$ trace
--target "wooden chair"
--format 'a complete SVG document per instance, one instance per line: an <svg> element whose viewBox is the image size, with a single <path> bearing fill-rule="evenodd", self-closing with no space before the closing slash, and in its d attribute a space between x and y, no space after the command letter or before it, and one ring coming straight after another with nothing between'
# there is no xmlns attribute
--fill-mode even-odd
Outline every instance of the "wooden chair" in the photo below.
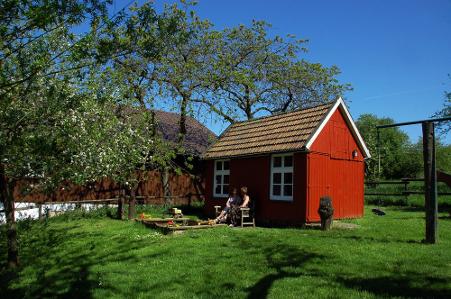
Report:
<svg viewBox="0 0 451 299"><path fill-rule="evenodd" d="M249 202L249 207L245 208L240 208L241 214L241 227L247 226L251 226L255 227L255 199L251 199L250 204ZM215 210L215 214L217 218L218 217L222 210L222 206L216 205L218 206L214 206Z"/></svg>
<svg viewBox="0 0 451 299"><path fill-rule="evenodd" d="M241 212L241 227L247 226L251 226L255 227L255 199L251 199L247 208L240 208Z"/></svg>
<svg viewBox="0 0 451 299"><path fill-rule="evenodd" d="M215 207L214 205L215 211L215 218L217 218L221 212L222 211L222 207L218 205L216 205Z"/></svg>
<svg viewBox="0 0 451 299"><path fill-rule="evenodd" d="M241 227L247 226L251 226L255 227L255 219L254 214L253 216L250 208L241 208Z"/></svg>

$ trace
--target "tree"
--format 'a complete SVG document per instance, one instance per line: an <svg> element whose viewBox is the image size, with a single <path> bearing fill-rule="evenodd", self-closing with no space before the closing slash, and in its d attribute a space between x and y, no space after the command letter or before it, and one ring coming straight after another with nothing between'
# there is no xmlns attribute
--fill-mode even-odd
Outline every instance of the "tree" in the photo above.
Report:
<svg viewBox="0 0 451 299"><path fill-rule="evenodd" d="M160 94L167 97L172 101L176 101L179 108L180 117L179 144L183 145L184 138L186 134L186 118L193 103L201 101L205 94L206 87L209 83L208 77L212 62L212 58L215 53L215 39L216 35L210 31L212 24L207 20L201 20L193 11L187 12L176 5L166 6L163 15L165 20L176 20L169 23L170 25L175 27L174 35L166 39L166 43L160 59L156 65L157 79L161 92Z"/></svg>
<svg viewBox="0 0 451 299"><path fill-rule="evenodd" d="M436 166L437 170L440 170L447 173L451 172L451 144L444 144L440 138L436 138L435 142L436 156ZM415 150L416 151L412 159L418 159L420 164L421 168L419 172L423 177L423 141L420 137L416 144L414 144Z"/></svg>
<svg viewBox="0 0 451 299"><path fill-rule="evenodd" d="M90 1L46 1L42 2L26 1L6 1L1 3L0 32L3 38L0 50L0 80L0 182L1 200L4 204L7 218L8 266L14 269L18 264L18 249L14 215L14 203L13 190L18 181L27 178L37 179L36 189L50 192L66 183L84 184L108 177L125 184L132 184L130 173L143 164L160 163L165 160L154 132L153 124L145 113L142 117L143 121L133 122L117 113L118 103L118 86L108 83L101 74L111 65L111 60L129 54L129 49L122 39L108 39L108 33L115 32L119 23L106 17L106 2L94 0ZM71 27L85 20L91 15L91 31L81 36L71 34Z"/></svg>
<svg viewBox="0 0 451 299"><path fill-rule="evenodd" d="M83 99L72 86L70 78L63 74L67 71L79 69L79 65L73 64L70 60L70 53L77 43L76 36L69 32L69 27L80 23L91 17L92 21L106 16L107 1L78 1L74 0L64 1L28 1L6 0L0 3L0 145L0 182L1 200L4 204L7 222L8 256L8 264L12 269L18 265L18 250L14 214L14 200L12 192L17 181L25 177L38 177L43 179L47 186L69 173L65 158L68 153L62 146L65 136L63 132L64 122L62 116L69 110L83 106Z"/></svg>
<svg viewBox="0 0 451 299"><path fill-rule="evenodd" d="M180 17L181 11L175 6L167 6L162 14L158 15L150 4L145 4L140 7L136 6L132 7L130 15L113 30L108 30L102 34L101 43L111 45L107 48L114 49L112 54L125 52L125 55L116 55L107 66L99 79L104 84L108 84L117 104L117 115L133 125L143 128L150 125L153 129L146 134L153 140L154 147L149 147L148 153L142 156L140 161L136 161L123 168L116 180L129 195L129 218L134 218L135 193L140 181L146 180L145 171L147 167L160 169L164 175L170 169L175 168L172 161L175 156L175 149L162 141L155 132L155 119L151 110L155 104L155 98L162 93L163 86L169 82L175 82L175 78L167 79L166 66L169 62L165 59L170 51L175 52L174 48L178 47L182 36L181 32L186 20ZM176 107L175 100L171 98L167 101L171 107ZM183 120L180 131L184 134L185 126ZM145 158L150 156L154 157L152 162ZM186 111L181 114L181 119L186 116Z"/></svg>
<svg viewBox="0 0 451 299"><path fill-rule="evenodd" d="M437 169L445 172L450 173L451 171L451 144L444 144L441 140L437 138L436 141L436 165Z"/></svg>
<svg viewBox="0 0 451 299"><path fill-rule="evenodd" d="M450 117L451 115L451 92L445 92L445 96L443 108L438 112L433 115L433 117ZM451 131L451 121L447 121L449 122L438 123L437 125L440 134L444 135Z"/></svg>
<svg viewBox="0 0 451 299"><path fill-rule="evenodd" d="M373 158L367 161L367 175L370 179L374 179L383 177L389 179L407 177L415 177L421 170L421 160L417 156L417 151L414 146L410 143L408 135L402 131L398 127L379 129L379 141L376 126L379 125L393 124L395 122L390 118L380 118L371 114L362 114L356 122L358 128L369 149L373 154Z"/></svg>
<svg viewBox="0 0 451 299"><path fill-rule="evenodd" d="M351 87L347 84L339 84L335 77L340 73L337 67L327 68L318 63L310 63L304 60L299 60L298 55L307 50L302 46L307 42L303 40L297 40L289 35L286 40L279 36L272 38L268 36L267 31L269 27L267 23L255 20L249 28L243 25L216 33L220 38L209 75L209 96L196 101L203 104L229 122L233 122L242 118L251 119L260 113L277 113L307 107L314 104L328 102L337 98Z"/></svg>

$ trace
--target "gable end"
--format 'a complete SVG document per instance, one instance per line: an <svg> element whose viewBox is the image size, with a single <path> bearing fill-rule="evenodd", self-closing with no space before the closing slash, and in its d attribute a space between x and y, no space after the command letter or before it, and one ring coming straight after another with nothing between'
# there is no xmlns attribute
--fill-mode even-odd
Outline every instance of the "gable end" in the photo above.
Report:
<svg viewBox="0 0 451 299"><path fill-rule="evenodd" d="M323 119L318 126L313 132L307 141L305 147L309 151L313 144L336 110L339 108L351 132L365 156L365 159L371 158L371 155L367 147L356 126L344 102L341 97L335 102L335 103L329 110Z"/></svg>

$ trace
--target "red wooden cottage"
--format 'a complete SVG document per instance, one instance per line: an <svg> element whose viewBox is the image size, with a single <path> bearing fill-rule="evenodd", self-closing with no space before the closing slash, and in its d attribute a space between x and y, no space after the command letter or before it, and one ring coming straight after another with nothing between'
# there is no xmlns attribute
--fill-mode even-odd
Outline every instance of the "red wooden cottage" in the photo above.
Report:
<svg viewBox="0 0 451 299"><path fill-rule="evenodd" d="M209 215L213 214L215 205L224 205L231 186L237 187L248 186L250 198L256 201L256 220L260 223L299 225L320 220L317 212L320 198L325 195L331 195L335 211L334 218L353 218L363 216L364 192L364 160L371 156L357 129L342 98L335 102L306 109L232 124L207 151L204 156L205 162L205 208Z"/></svg>

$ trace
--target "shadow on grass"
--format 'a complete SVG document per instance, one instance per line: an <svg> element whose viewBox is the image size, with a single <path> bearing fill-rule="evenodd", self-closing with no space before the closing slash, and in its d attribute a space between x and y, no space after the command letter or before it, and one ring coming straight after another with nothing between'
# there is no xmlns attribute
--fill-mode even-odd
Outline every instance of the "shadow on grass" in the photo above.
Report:
<svg viewBox="0 0 451 299"><path fill-rule="evenodd" d="M275 282L287 278L294 278L301 277L306 272L305 265L315 260L321 260L326 257L315 253L309 252L299 247L293 246L283 242L275 243L273 239L263 238L256 240L250 239L246 236L242 236L234 241L245 253L250 258L258 252L264 252L267 266L270 270L250 287L246 289L248 299L261 298L266 298L271 288Z"/></svg>
<svg viewBox="0 0 451 299"><path fill-rule="evenodd" d="M338 238L342 239L346 239L355 241L360 242L373 242L389 244L389 243L412 244L423 244L421 240L407 239L400 239L381 237L380 238L374 237L365 237L353 235L351 236L343 236L343 235ZM324 238L331 238L328 236L324 236Z"/></svg>
<svg viewBox="0 0 451 299"><path fill-rule="evenodd" d="M304 264L315 258L319 258L320 256L313 253L309 253L294 247L281 244L281 245L270 248L266 252L266 258L268 265L275 273L271 273L266 275L257 281L253 286L248 289L248 299L266 298L267 297L272 286L276 281L288 278L294 278L302 276L303 274L301 270Z"/></svg>
<svg viewBox="0 0 451 299"><path fill-rule="evenodd" d="M415 273L409 273L398 278L390 277L385 277L367 278L363 279L359 278L345 279L338 279L338 282L349 288L361 291L362 290L372 293L377 296L384 297L413 298L450 298L449 289L437 287L437 284L446 285L447 280L438 278L421 276ZM430 285L436 285L433 289ZM417 286L412 284L417 283Z"/></svg>
<svg viewBox="0 0 451 299"><path fill-rule="evenodd" d="M94 233L74 232L73 229L78 228L76 224L68 229L57 229L53 227L42 227L33 231L36 235L21 245L21 258L22 268L13 273L4 269L0 271L0 283L1 297L10 299L19 298L82 298L87 299L92 298L92 291L96 289L102 289L112 294L121 294L121 290L113 286L102 285L101 274L91 270L92 266L116 262L133 263L138 259L132 252L140 247L132 242L111 242L108 253L103 254L101 250L97 250L94 240L103 238L101 232ZM34 279L25 286L19 279L24 275ZM88 242L80 242L80 240L92 240ZM75 240L79 242L72 246Z"/></svg>

